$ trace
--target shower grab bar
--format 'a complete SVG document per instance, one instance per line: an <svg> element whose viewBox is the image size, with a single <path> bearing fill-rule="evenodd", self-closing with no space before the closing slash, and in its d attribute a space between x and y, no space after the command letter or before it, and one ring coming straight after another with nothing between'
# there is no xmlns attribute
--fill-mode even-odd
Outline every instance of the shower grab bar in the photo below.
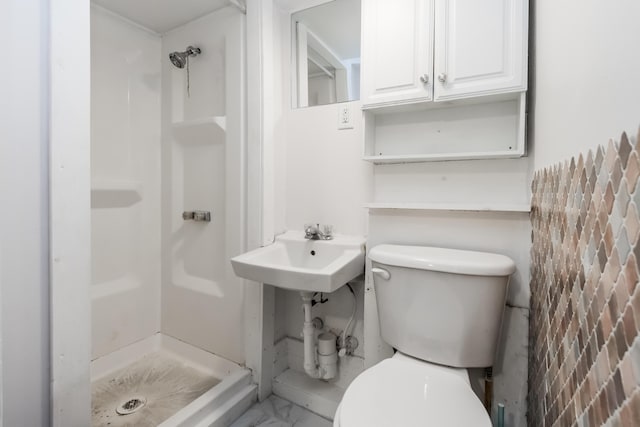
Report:
<svg viewBox="0 0 640 427"><path fill-rule="evenodd" d="M211 220L211 213L208 211L183 211L182 216L183 220L192 220L198 222L210 222Z"/></svg>

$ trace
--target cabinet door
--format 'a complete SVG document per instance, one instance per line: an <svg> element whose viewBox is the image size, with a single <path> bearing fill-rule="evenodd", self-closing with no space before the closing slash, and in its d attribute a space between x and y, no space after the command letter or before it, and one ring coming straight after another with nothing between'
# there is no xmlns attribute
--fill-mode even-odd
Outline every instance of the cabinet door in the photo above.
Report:
<svg viewBox="0 0 640 427"><path fill-rule="evenodd" d="M512 92L526 91L527 67L527 46L528 9L527 0L436 0L435 35L435 69L434 96L436 101Z"/></svg>
<svg viewBox="0 0 640 427"><path fill-rule="evenodd" d="M433 69L433 0L362 0L362 98L364 107L371 106L391 105L409 102L427 101L432 99Z"/></svg>

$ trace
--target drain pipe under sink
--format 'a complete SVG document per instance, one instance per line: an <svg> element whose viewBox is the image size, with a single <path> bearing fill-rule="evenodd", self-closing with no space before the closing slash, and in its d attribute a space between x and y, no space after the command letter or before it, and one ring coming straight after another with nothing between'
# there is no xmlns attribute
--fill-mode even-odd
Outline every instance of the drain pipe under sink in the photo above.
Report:
<svg viewBox="0 0 640 427"><path fill-rule="evenodd" d="M311 309L313 296L313 292L301 292L304 315L303 335L304 345L304 370L311 378L327 380L335 377L337 373L337 365L336 336L330 333L324 333L320 335L320 342L318 360L320 364L316 363L316 356L317 352L316 348L315 329L312 319Z"/></svg>

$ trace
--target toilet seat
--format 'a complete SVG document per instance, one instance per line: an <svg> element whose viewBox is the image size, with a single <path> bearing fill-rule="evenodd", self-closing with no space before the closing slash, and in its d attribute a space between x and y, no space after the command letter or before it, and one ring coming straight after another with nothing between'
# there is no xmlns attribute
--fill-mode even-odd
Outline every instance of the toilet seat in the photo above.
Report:
<svg viewBox="0 0 640 427"><path fill-rule="evenodd" d="M491 421L484 407L471 388L465 370L440 366L403 356L394 356L365 371L356 378L348 388L337 411L334 426L345 427L387 427L394 426L411 427L415 426L452 427L466 426L471 427L491 427Z"/></svg>

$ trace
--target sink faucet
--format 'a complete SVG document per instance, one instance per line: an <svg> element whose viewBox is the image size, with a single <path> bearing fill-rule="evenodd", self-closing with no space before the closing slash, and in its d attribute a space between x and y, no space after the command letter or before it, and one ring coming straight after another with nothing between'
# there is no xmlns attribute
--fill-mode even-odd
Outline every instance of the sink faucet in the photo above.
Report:
<svg viewBox="0 0 640 427"><path fill-rule="evenodd" d="M334 237L332 233L333 227L330 225L323 225L321 230L320 224L305 224L304 228L305 232L305 239L314 240L330 240Z"/></svg>

